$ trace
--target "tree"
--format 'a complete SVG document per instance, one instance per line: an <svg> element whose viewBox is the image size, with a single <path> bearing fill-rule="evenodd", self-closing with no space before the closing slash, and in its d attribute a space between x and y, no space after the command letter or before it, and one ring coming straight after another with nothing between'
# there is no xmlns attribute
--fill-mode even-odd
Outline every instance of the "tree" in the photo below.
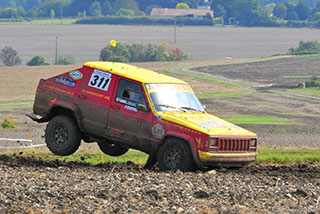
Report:
<svg viewBox="0 0 320 214"><path fill-rule="evenodd" d="M305 1L300 1L299 4L298 3L295 9L295 11L299 19L300 20L304 20L308 18L306 17L308 17L310 13L310 9L306 3Z"/></svg>
<svg viewBox="0 0 320 214"><path fill-rule="evenodd" d="M286 17L287 11L287 6L285 4L281 3L279 4L274 8L273 13L275 16L281 19L284 19Z"/></svg>
<svg viewBox="0 0 320 214"><path fill-rule="evenodd" d="M228 20L233 17L233 10L234 0L213 0L211 4L211 10L213 10L215 12L220 10L222 5L225 12L223 18L226 20Z"/></svg>
<svg viewBox="0 0 320 214"><path fill-rule="evenodd" d="M122 9L120 9L114 14L117 16L131 16L131 17L135 15L133 14L135 14L133 10L121 8Z"/></svg>
<svg viewBox="0 0 320 214"><path fill-rule="evenodd" d="M235 0L233 7L235 19L242 25L248 26L252 26L256 25L262 21L265 15L266 18L267 16L265 12L261 6L258 0Z"/></svg>
<svg viewBox="0 0 320 214"><path fill-rule="evenodd" d="M102 14L105 15L112 15L112 7L110 1L106 0L108 1L105 1L102 5Z"/></svg>
<svg viewBox="0 0 320 214"><path fill-rule="evenodd" d="M55 16L55 14L54 10L50 10L50 16L52 20Z"/></svg>
<svg viewBox="0 0 320 214"><path fill-rule="evenodd" d="M102 10L100 2L96 1L92 3L89 9L90 15L93 16L101 16L102 14Z"/></svg>
<svg viewBox="0 0 320 214"><path fill-rule="evenodd" d="M184 3L178 3L176 6L177 9L189 9L190 8L188 4Z"/></svg>
<svg viewBox="0 0 320 214"><path fill-rule="evenodd" d="M39 66L44 65L48 65L50 64L46 63L44 58L40 56L34 56L27 64L27 66Z"/></svg>
<svg viewBox="0 0 320 214"><path fill-rule="evenodd" d="M42 16L50 16L50 11L53 10L55 11L55 15L59 14L62 18L63 7L64 8L71 4L72 0L50 0L52 1L47 1L44 3L43 3L39 9L39 15Z"/></svg>
<svg viewBox="0 0 320 214"><path fill-rule="evenodd" d="M8 7L9 8L5 8L1 9L0 7L0 18L16 18L18 15L17 10L16 8L12 8Z"/></svg>
<svg viewBox="0 0 320 214"><path fill-rule="evenodd" d="M75 59L73 57L69 56L61 56L58 58L57 65L70 65L75 64Z"/></svg>
<svg viewBox="0 0 320 214"><path fill-rule="evenodd" d="M114 6L113 9L114 13L115 13L121 9L123 8L124 9L129 9L133 11L134 11L135 15L139 14L139 9L137 3L133 0L117 0L114 2Z"/></svg>
<svg viewBox="0 0 320 214"><path fill-rule="evenodd" d="M0 58L4 65L9 66L14 66L22 63L21 62L21 61L16 50L15 50L11 47L7 47L6 45L6 47L2 49L0 54Z"/></svg>
<svg viewBox="0 0 320 214"><path fill-rule="evenodd" d="M286 16L286 20L298 20L298 16L296 12L295 11L292 11L288 12Z"/></svg>
<svg viewBox="0 0 320 214"><path fill-rule="evenodd" d="M320 52L320 43L317 41L300 41L299 43L299 47L297 48L290 48L289 51L290 53L303 52Z"/></svg>
<svg viewBox="0 0 320 214"><path fill-rule="evenodd" d="M225 10L223 5L219 4L215 7L214 14L214 16L217 17L225 17L226 13L226 10Z"/></svg>
<svg viewBox="0 0 320 214"><path fill-rule="evenodd" d="M276 7L276 4L275 3L271 3L264 6L264 7L268 15L268 16L272 16L274 8Z"/></svg>
<svg viewBox="0 0 320 214"><path fill-rule="evenodd" d="M313 16L313 20L316 21L320 21L320 12L316 12Z"/></svg>

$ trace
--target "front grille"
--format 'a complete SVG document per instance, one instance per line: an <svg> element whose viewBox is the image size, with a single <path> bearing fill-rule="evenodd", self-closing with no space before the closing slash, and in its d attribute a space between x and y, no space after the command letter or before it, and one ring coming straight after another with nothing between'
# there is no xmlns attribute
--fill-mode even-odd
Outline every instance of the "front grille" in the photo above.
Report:
<svg viewBox="0 0 320 214"><path fill-rule="evenodd" d="M214 151L231 152L245 152L250 150L250 141L249 137L248 139L228 138L218 138L217 145L216 147L211 147L210 145L209 151Z"/></svg>

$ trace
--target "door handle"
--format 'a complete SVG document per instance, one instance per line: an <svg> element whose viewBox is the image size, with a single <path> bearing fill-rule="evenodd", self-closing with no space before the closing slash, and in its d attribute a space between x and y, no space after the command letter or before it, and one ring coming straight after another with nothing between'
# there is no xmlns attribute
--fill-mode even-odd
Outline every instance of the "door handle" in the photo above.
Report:
<svg viewBox="0 0 320 214"><path fill-rule="evenodd" d="M121 108L120 106L116 105L111 105L110 107L113 109L117 109L117 110Z"/></svg>
<svg viewBox="0 0 320 214"><path fill-rule="evenodd" d="M77 98L83 99L87 99L87 96L82 94L77 96L79 97Z"/></svg>

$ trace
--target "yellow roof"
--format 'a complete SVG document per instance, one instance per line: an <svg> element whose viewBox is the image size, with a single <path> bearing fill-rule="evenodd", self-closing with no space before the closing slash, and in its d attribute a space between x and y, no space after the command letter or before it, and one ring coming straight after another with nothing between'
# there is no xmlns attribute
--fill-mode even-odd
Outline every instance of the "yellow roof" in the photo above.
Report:
<svg viewBox="0 0 320 214"><path fill-rule="evenodd" d="M183 81L166 75L162 74L149 70L124 63L112 62L96 61L98 62L88 62L83 65L89 67L114 74L131 79L144 83L180 83L185 84L187 83Z"/></svg>

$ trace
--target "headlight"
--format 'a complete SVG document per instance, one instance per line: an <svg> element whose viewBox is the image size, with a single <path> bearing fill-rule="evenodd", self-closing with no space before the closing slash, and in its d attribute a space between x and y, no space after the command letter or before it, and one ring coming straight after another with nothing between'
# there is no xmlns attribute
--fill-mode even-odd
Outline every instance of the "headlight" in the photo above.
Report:
<svg viewBox="0 0 320 214"><path fill-rule="evenodd" d="M257 139L250 139L250 147L256 147L257 145Z"/></svg>
<svg viewBox="0 0 320 214"><path fill-rule="evenodd" d="M210 138L209 141L209 147L216 147L217 145L218 139L216 138Z"/></svg>

